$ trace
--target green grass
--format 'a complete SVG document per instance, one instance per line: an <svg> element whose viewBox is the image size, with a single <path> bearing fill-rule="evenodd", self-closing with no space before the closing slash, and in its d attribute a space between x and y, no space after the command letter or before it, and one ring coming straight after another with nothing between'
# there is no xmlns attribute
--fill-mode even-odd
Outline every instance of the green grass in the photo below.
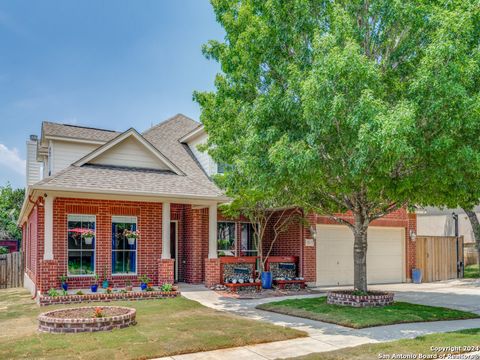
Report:
<svg viewBox="0 0 480 360"><path fill-rule="evenodd" d="M77 359L143 359L246 345L251 344L283 340L306 336L303 332L262 322L242 318L208 308L182 297L170 299L107 303L103 305L113 305L130 306L137 309L137 325L129 328L107 332L72 334L46 334L37 332L37 317L39 313L55 309L82 305L39 307L30 299L30 295L23 289L0 290L0 359L35 358L62 359L66 358ZM96 302L93 306L102 305Z"/></svg>
<svg viewBox="0 0 480 360"><path fill-rule="evenodd" d="M465 266L464 273L464 278L480 278L480 272L478 264L472 264L474 265L469 265Z"/></svg>
<svg viewBox="0 0 480 360"><path fill-rule="evenodd" d="M361 328L401 323L464 319L478 318L478 314L440 307L436 307L400 302L396 302L392 305L384 307L366 308L355 308L346 306L332 305L326 303L326 296L321 297L302 299L292 299L268 303L257 306L259 309L331 323L337 324L353 328Z"/></svg>
<svg viewBox="0 0 480 360"><path fill-rule="evenodd" d="M480 329L477 328L447 333L441 333L422 336L412 339L404 339L385 343L369 344L328 352L311 354L306 356L294 358L298 360L363 360L380 359L379 354L389 354L391 359L393 354L428 354L437 355L436 360L446 352L432 352L430 347L461 346L478 346L480 343ZM470 352L465 350L460 352Z"/></svg>

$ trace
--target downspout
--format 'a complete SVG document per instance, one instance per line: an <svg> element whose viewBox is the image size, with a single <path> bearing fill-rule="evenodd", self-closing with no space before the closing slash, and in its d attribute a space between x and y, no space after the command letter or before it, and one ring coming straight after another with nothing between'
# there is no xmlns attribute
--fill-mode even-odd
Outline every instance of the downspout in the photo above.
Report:
<svg viewBox="0 0 480 360"><path fill-rule="evenodd" d="M300 266L301 272L299 275L300 277L304 277L304 230L305 232L303 221L300 221L300 232L299 236L300 244ZM302 209L301 209L301 215L303 218L304 214L304 210Z"/></svg>

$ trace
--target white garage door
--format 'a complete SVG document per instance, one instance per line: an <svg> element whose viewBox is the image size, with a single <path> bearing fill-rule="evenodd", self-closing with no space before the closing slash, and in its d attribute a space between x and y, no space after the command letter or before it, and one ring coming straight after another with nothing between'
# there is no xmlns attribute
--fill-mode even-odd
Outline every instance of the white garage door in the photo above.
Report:
<svg viewBox="0 0 480 360"><path fill-rule="evenodd" d="M317 225L317 285L321 286L328 285L352 285L354 280L353 269L353 233L348 227L340 225ZM404 282L404 228L393 228L369 227L368 234L367 267L368 284Z"/></svg>

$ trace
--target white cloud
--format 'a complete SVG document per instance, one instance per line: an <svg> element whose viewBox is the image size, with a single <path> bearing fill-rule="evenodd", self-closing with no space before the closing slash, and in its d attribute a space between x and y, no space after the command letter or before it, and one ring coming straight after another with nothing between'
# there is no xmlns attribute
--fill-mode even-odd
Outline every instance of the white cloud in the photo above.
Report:
<svg viewBox="0 0 480 360"><path fill-rule="evenodd" d="M10 149L5 145L0 143L0 165L8 168L19 174L25 175L26 171L26 160L22 159L17 149L16 148Z"/></svg>

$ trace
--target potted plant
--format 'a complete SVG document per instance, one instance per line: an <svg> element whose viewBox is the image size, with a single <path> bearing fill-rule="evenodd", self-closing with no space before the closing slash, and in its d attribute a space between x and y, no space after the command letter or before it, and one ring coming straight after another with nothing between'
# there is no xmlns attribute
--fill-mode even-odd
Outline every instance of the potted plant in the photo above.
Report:
<svg viewBox="0 0 480 360"><path fill-rule="evenodd" d="M91 286L91 291L92 293L96 293L98 289L98 285L99 277L97 274L94 275L95 281Z"/></svg>
<svg viewBox="0 0 480 360"><path fill-rule="evenodd" d="M126 280L126 283L125 281L126 286L125 290L128 291L132 291L133 287L132 289L132 284L131 280Z"/></svg>
<svg viewBox="0 0 480 360"><path fill-rule="evenodd" d="M129 245L134 245L137 238L139 238L140 232L138 231L136 231L125 229L123 233L123 234L127 239Z"/></svg>
<svg viewBox="0 0 480 360"><path fill-rule="evenodd" d="M95 232L92 230L88 229L83 232L82 236L84 240L86 245L91 245L93 240L94 235L95 237Z"/></svg>
<svg viewBox="0 0 480 360"><path fill-rule="evenodd" d="M67 279L68 281L67 275L64 274L59 277L59 278L61 282L61 286L63 290L67 291L68 289L68 284Z"/></svg>
<svg viewBox="0 0 480 360"><path fill-rule="evenodd" d="M109 282L107 276L107 266L104 266L103 279L102 284L102 288L107 289L109 286Z"/></svg>
<svg viewBox="0 0 480 360"><path fill-rule="evenodd" d="M152 280L146 275L143 275L139 277L139 281L142 283L140 285L141 289L142 290L146 290L149 286Z"/></svg>

